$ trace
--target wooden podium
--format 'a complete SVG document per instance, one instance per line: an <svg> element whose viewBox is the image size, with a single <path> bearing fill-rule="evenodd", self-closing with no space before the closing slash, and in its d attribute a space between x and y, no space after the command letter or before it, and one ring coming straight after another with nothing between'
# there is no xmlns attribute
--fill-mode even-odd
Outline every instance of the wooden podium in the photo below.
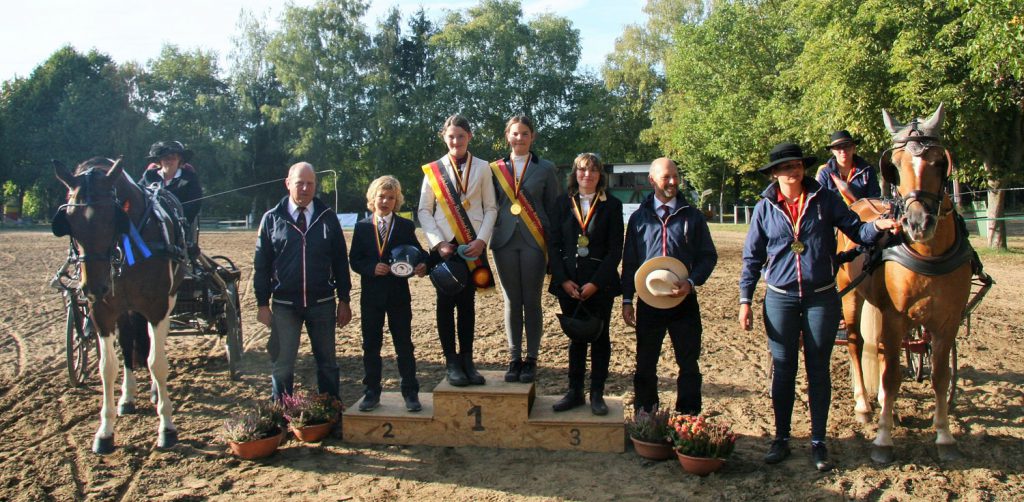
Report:
<svg viewBox="0 0 1024 502"><path fill-rule="evenodd" d="M605 398L609 408L608 416L594 416L588 404L566 412L554 413L550 406L560 398L553 396L535 396L534 384L505 383L501 371L482 371L488 383L482 386L453 387L444 380L434 388L433 393L420 393L423 411L412 413L405 410L403 397L397 392L383 393L380 407L370 412L358 412L358 402L342 417L343 440L358 443L396 444L404 445L417 444L439 446L477 446L507 448L535 448L600 452L623 452L625 448L622 401L618 398Z"/></svg>

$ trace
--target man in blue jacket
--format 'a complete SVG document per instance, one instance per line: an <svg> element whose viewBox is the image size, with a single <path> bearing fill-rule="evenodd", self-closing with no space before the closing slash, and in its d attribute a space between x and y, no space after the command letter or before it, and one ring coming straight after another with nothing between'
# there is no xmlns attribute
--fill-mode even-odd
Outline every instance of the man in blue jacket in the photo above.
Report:
<svg viewBox="0 0 1024 502"><path fill-rule="evenodd" d="M650 411L659 407L657 365L666 331L672 341L675 359L679 369L675 410L685 414L698 414L702 408L701 395L702 378L698 363L701 346L702 325L695 287L706 283L717 262L717 254L706 220L698 208L690 205L679 192L679 174L675 163L667 158L659 158L652 163L648 177L654 191L630 217L627 225L623 254L622 288L623 292L623 318L628 325L637 327L637 358L634 379L634 409ZM656 308L639 299L633 304L635 290L634 275L643 262L659 256L674 257L683 263L689 273L688 280L677 282L670 296L684 299L676 306L664 309Z"/></svg>
<svg viewBox="0 0 1024 502"><path fill-rule="evenodd" d="M352 319L349 305L351 285L346 245L340 224L332 209L314 196L316 192L316 175L311 163L300 162L291 166L285 183L289 194L275 207L264 214L259 229L254 260L254 289L258 306L257 321L271 328L268 350L272 364L272 398L276 401L293 391L294 368L300 341L301 326L305 324L317 367L318 390L340 399L340 375L335 346L335 325L342 328Z"/></svg>

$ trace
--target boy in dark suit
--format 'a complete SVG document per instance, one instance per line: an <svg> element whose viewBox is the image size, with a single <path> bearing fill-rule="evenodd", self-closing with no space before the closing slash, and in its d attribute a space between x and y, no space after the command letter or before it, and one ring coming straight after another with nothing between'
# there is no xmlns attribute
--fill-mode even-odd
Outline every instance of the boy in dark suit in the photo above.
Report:
<svg viewBox="0 0 1024 502"><path fill-rule="evenodd" d="M360 411L371 411L380 405L382 370L381 350L383 341L383 328L386 314L396 352L401 382L401 390L407 411L417 412L422 409L418 396L419 385L416 376L414 349L411 339L411 298L407 277L394 276L389 265L392 250L401 245L413 246L423 255L426 255L417 239L413 222L394 213L403 203L400 182L392 176L382 176L371 183L367 191L367 206L374 214L356 223L349 260L353 271L361 276L361 323L363 342L365 376L363 382L365 387L364 396L358 407ZM418 263L413 272L421 278L426 272L426 263Z"/></svg>

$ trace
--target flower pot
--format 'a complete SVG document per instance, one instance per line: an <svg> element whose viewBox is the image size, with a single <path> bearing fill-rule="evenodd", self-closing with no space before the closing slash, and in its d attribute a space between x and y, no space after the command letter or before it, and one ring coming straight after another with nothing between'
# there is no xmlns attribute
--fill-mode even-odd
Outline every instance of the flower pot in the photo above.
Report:
<svg viewBox="0 0 1024 502"><path fill-rule="evenodd" d="M320 441L330 433L334 423L333 421L326 423L300 427L288 426L297 439L303 442L315 442Z"/></svg>
<svg viewBox="0 0 1024 502"><path fill-rule="evenodd" d="M672 457L674 453L673 446L667 443L655 443L644 441L630 436L633 443L636 453L640 456L647 459L660 461L668 459Z"/></svg>
<svg viewBox="0 0 1024 502"><path fill-rule="evenodd" d="M228 441L231 453L240 458L248 460L256 459L266 457L272 454L277 450L285 435L282 429L278 434L262 439L244 442L238 442Z"/></svg>
<svg viewBox="0 0 1024 502"><path fill-rule="evenodd" d="M675 451L683 470L686 472L700 476L705 476L720 469L724 464L725 460L720 458L692 457Z"/></svg>

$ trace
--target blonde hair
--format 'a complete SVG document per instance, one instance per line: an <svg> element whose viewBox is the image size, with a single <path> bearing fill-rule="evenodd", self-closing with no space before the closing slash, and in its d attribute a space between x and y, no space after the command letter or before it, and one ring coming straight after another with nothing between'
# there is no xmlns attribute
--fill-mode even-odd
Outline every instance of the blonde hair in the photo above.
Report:
<svg viewBox="0 0 1024 502"><path fill-rule="evenodd" d="M367 205L368 211L375 212L375 199L379 193L386 191L392 191L395 193L396 201L393 211L397 212L404 202L404 198L402 194L401 185L398 179L390 175L384 175L373 180L366 191Z"/></svg>

